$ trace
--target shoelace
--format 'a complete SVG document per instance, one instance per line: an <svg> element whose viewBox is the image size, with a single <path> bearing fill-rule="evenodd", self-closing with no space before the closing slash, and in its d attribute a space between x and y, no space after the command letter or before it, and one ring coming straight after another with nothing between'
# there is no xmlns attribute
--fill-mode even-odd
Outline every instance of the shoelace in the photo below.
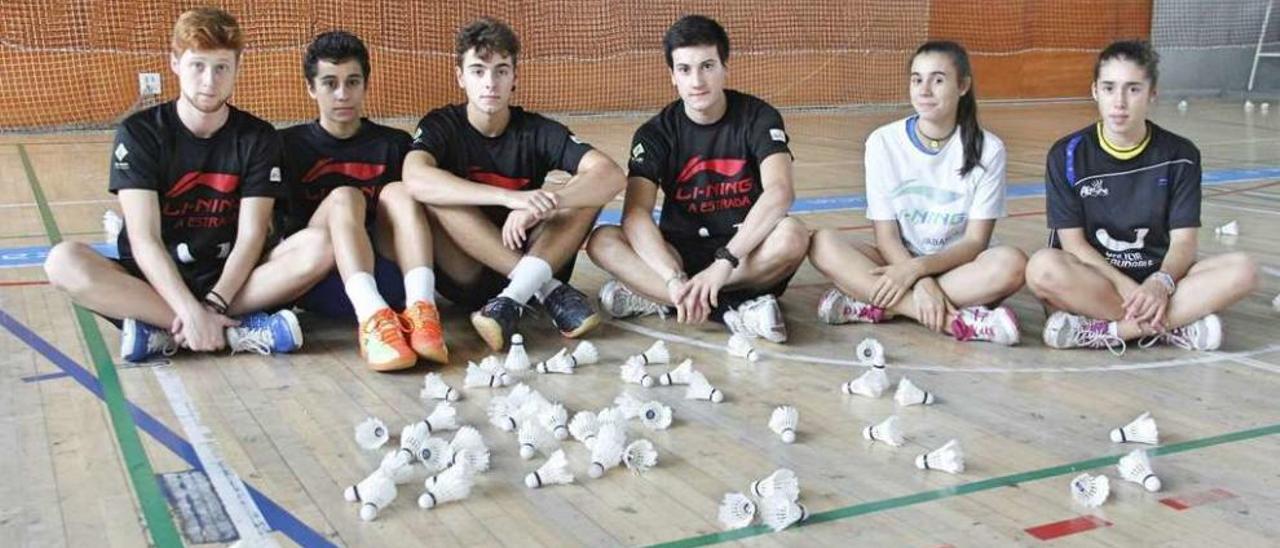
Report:
<svg viewBox="0 0 1280 548"><path fill-rule="evenodd" d="M665 320L667 311L667 307L628 290L623 290L622 295L624 308L636 311L642 314L655 314L659 315L661 319Z"/></svg>
<svg viewBox="0 0 1280 548"><path fill-rule="evenodd" d="M241 327L228 330L228 342L233 354L243 351L249 351L264 355L271 355L271 349L274 339L269 328L265 327Z"/></svg>
<svg viewBox="0 0 1280 548"><path fill-rule="evenodd" d="M1127 343L1119 337L1111 334L1106 331L1105 323L1099 322L1103 327L1100 329L1096 329L1091 326L1083 324L1078 326L1073 341L1075 345L1088 348L1101 348L1105 346L1113 355L1122 356L1127 349ZM1115 350L1118 346L1119 351Z"/></svg>
<svg viewBox="0 0 1280 548"><path fill-rule="evenodd" d="M1164 333L1159 333L1143 337L1139 342L1140 347L1144 349L1149 348L1162 341L1186 350L1201 350L1194 342L1194 334L1188 334L1190 326L1183 327L1174 329Z"/></svg>
<svg viewBox="0 0 1280 548"><path fill-rule="evenodd" d="M146 351L147 355L154 355L158 353L166 357L173 356L178 350L178 346L171 335L165 334L153 334L148 337Z"/></svg>
<svg viewBox="0 0 1280 548"><path fill-rule="evenodd" d="M407 328L403 330L409 334L420 329L426 330L428 338L435 339L442 339L442 327L439 321L438 312L435 316L436 321L432 322L428 321L431 315L428 307L424 304L419 303L412 306L405 311L404 315L400 317L402 322L407 323Z"/></svg>
<svg viewBox="0 0 1280 548"><path fill-rule="evenodd" d="M366 333L376 334L378 341L383 343L389 345L399 337L401 333L408 331L409 327L406 326L406 320L399 315L391 314L380 314L373 317L366 328Z"/></svg>

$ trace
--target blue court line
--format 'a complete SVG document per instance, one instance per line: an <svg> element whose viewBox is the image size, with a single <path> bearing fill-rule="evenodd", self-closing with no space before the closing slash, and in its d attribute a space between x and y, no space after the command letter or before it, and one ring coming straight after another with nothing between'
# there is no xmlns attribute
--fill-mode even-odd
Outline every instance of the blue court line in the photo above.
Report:
<svg viewBox="0 0 1280 548"><path fill-rule="evenodd" d="M866 201L864 193L823 197L796 198L790 212L794 214L804 214L865 209ZM1232 169L1205 172L1202 177L1202 186L1213 186L1256 181L1280 179L1280 166L1270 168ZM43 263L49 250L49 246L29 246L0 249L0 268L37 266ZM1019 199L1045 196L1044 182L1024 182L1008 185L1006 193L1006 199ZM605 209L598 217L597 224L619 224L621 220L621 209ZM91 246L106 257L117 257L116 246L97 242ZM654 211L654 219L658 218L658 211Z"/></svg>
<svg viewBox="0 0 1280 548"><path fill-rule="evenodd" d="M27 383L33 383L62 378L69 376L69 374L64 372L56 372L45 374L25 377L21 378L22 382Z"/></svg>
<svg viewBox="0 0 1280 548"><path fill-rule="evenodd" d="M0 324L20 340L28 345L101 400L105 399L102 388L97 378L86 369L35 333L5 311L0 309ZM246 481L245 485L272 529L283 533L301 546L335 546L334 544L255 488ZM139 428L197 470L204 471L190 443L132 402L128 402L130 413Z"/></svg>

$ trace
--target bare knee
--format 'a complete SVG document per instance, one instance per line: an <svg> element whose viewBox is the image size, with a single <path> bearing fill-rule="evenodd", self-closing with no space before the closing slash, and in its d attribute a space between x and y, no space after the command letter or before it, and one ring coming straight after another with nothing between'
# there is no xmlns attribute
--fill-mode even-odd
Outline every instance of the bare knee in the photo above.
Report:
<svg viewBox="0 0 1280 548"><path fill-rule="evenodd" d="M1231 276L1229 286L1240 288L1242 294L1254 291L1260 284L1259 264L1253 257L1243 252L1234 252L1223 256L1224 261L1228 268Z"/></svg>
<svg viewBox="0 0 1280 548"><path fill-rule="evenodd" d="M92 280L85 263L85 253L97 253L87 245L79 242L64 241L51 248L43 265L47 277L51 285L63 291L74 292L84 289Z"/></svg>
<svg viewBox="0 0 1280 548"><path fill-rule="evenodd" d="M1034 253L1026 263L1025 270L1026 285L1037 295L1042 297L1048 295L1061 293L1068 282L1065 275L1067 264L1065 252L1055 249L1042 249Z"/></svg>
<svg viewBox="0 0 1280 548"><path fill-rule="evenodd" d="M603 266L626 242L621 228L615 225L602 225L593 230L586 241L586 250L589 257L595 264Z"/></svg>
<svg viewBox="0 0 1280 548"><path fill-rule="evenodd" d="M987 274L989 282L1006 294L1011 294L1018 291L1023 285L1026 278L1028 260L1024 252L1011 246L1000 246L988 250L983 253L986 257L988 264Z"/></svg>
<svg viewBox="0 0 1280 548"><path fill-rule="evenodd" d="M846 247L842 233L837 229L825 228L813 232L808 249L808 256L813 265L821 272L829 275L828 269L833 267L834 262Z"/></svg>

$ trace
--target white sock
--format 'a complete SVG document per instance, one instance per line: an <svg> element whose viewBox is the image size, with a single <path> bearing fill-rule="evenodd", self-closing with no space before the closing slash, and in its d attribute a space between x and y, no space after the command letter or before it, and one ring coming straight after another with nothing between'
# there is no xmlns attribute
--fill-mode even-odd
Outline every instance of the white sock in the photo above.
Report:
<svg viewBox="0 0 1280 548"><path fill-rule="evenodd" d="M548 296L563 284L557 278L552 277L535 292L535 295L539 302L545 303Z"/></svg>
<svg viewBox="0 0 1280 548"><path fill-rule="evenodd" d="M344 282L345 291L352 304L359 322L364 322L380 310L389 307L378 291L375 279L369 272L357 272L348 277Z"/></svg>
<svg viewBox="0 0 1280 548"><path fill-rule="evenodd" d="M539 258L527 255L521 258L508 276L510 282L500 295L510 298L520 304L525 304L539 287L552 277L551 267L547 262Z"/></svg>
<svg viewBox="0 0 1280 548"><path fill-rule="evenodd" d="M425 301L430 303L434 303L434 287L435 279L433 269L424 266L411 269L404 275L405 301L405 306L418 301Z"/></svg>

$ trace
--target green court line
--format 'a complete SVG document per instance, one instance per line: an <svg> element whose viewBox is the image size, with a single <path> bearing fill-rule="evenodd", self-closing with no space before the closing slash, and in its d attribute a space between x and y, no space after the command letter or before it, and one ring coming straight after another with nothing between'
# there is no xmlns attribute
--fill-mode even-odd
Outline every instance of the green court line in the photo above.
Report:
<svg viewBox="0 0 1280 548"><path fill-rule="evenodd" d="M113 429L122 452L132 485L140 503L146 527L155 546L164 547L179 547L183 546L163 497L155 474L140 441L136 425L128 411L125 398L114 363L92 314L78 305L73 309L103 391L103 398L107 406ZM51 246L61 242L62 237L24 146L18 143L17 148Z"/></svg>
<svg viewBox="0 0 1280 548"><path fill-rule="evenodd" d="M807 521L797 526L803 526L839 520L906 507L936 500L958 496L1060 476L1116 464L1122 455L1111 455L978 481L960 485L893 498L863 503L812 514ZM1267 426L1150 448L1148 452L1150 456L1168 455L1272 435L1280 434L1280 423ZM655 548L685 548L723 543L772 533L772 530L762 525L687 538L654 545Z"/></svg>

